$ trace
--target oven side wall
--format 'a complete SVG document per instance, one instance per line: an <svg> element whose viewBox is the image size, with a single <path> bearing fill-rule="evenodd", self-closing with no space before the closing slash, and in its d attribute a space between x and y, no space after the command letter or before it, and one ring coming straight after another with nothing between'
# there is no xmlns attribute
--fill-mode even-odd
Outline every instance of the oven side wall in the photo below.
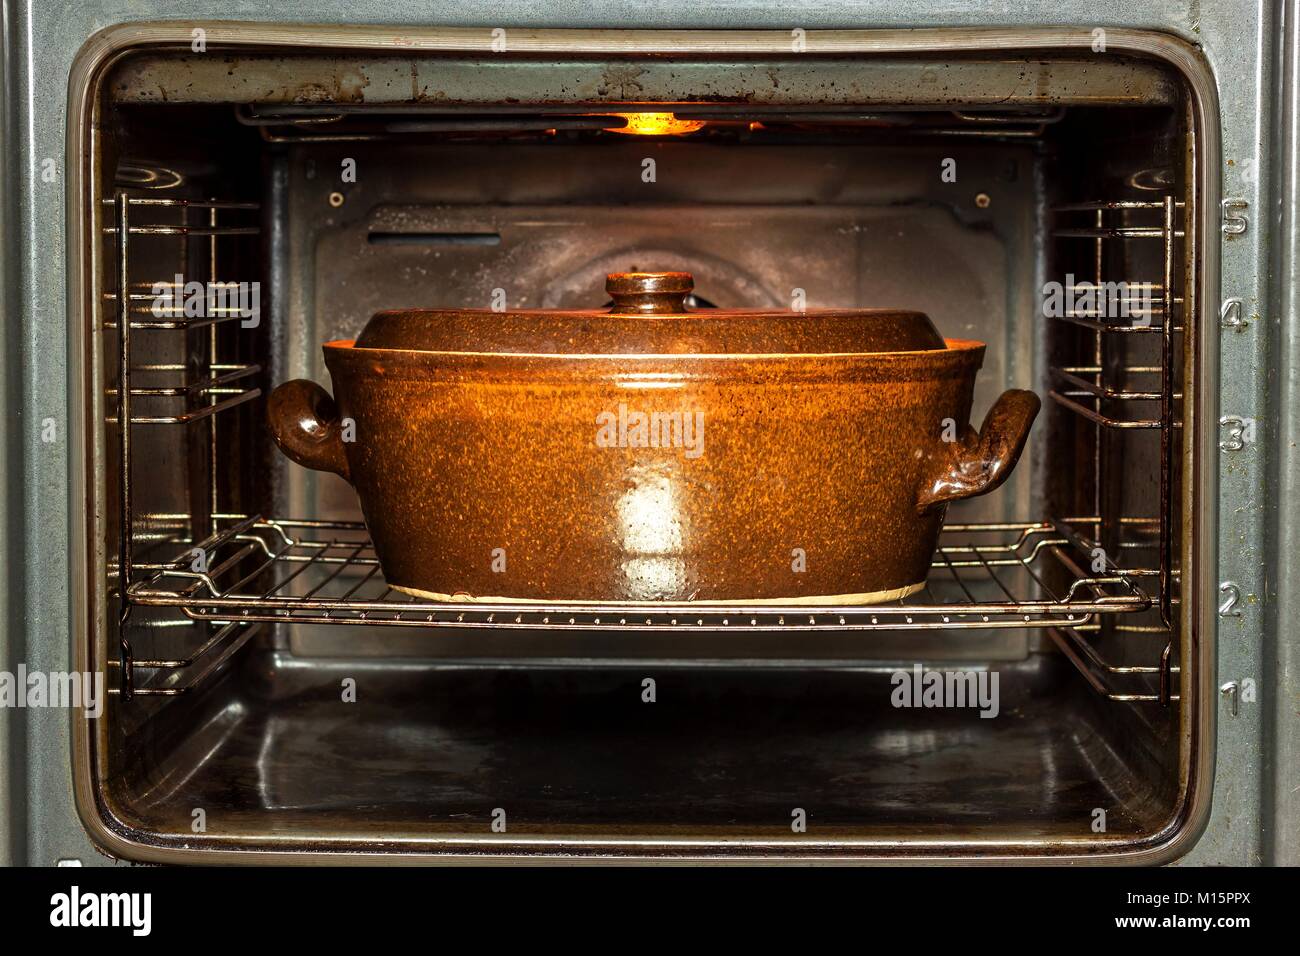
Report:
<svg viewBox="0 0 1300 956"><path fill-rule="evenodd" d="M1290 3L1277 30L1279 77L1275 113L1273 155L1277 195L1274 245L1271 260L1276 300L1274 321L1267 323L1276 360L1274 403L1277 410L1276 456L1265 498L1272 535L1267 552L1267 567L1276 570L1274 589L1266 594L1265 665L1272 680L1262 681L1264 724L1263 859L1274 864L1300 865L1300 706L1300 572L1294 557L1300 553L1300 387L1300 4Z"/></svg>
<svg viewBox="0 0 1300 956"><path fill-rule="evenodd" d="M20 652L30 668L69 669L71 643L82 638L68 597L86 580L73 560L77 524L84 521L84 500L75 477L82 467L69 430L81 426L82 384L69 374L71 354L85 343L79 331L68 326L67 213L64 202L67 81L73 57L91 34L111 24L171 15L169 9L108 1L92 12L79 5L31 10L5 5L7 97L22 141L6 149L7 173L3 240L8 273L3 382L9 411L5 418L6 548L7 642L0 642L5 669L12 669ZM1089 14L1051 2L1022 2L996 15L1003 25L1031 27L1064 20L1088 32L1100 25L1162 29L1202 45L1221 82L1225 196L1244 199L1250 211L1266 209L1277 197L1267 130L1278 128L1264 108L1274 87L1272 39L1279 29L1270 3L1245 12L1235 3L1191 3L1176 13L1168 3L1131 1L1096 3ZM742 2L718 11L667 3L556 2L544 6L506 1L480 5L474 15L487 32L493 24L592 27L730 28L816 28L989 25L977 12L928 14L915 3L810 9L802 16L771 2ZM23 738L16 747L0 736L4 765L27 796L4 804L11 841L29 862L99 861L76 818L69 765L71 716L58 711L29 711L0 732L16 728ZM1274 458L1268 442L1258 442L1237 460L1221 461L1220 580L1236 580L1243 594L1243 614L1223 629L1218 662L1220 681L1264 674L1265 476ZM1235 718L1221 699L1214 817L1187 862L1250 863L1263 860L1261 808L1260 793L1269 754L1283 751L1283 738L1267 736L1262 714L1282 688L1266 687L1259 704L1242 704ZM1223 414L1242 414L1270 423L1268 337L1248 330L1224 343L1221 368ZM1253 215L1247 232L1223 244L1223 294L1248 302L1247 315L1275 316L1265 256L1278 225ZM309 1L273 18L315 22L349 19L400 24L456 24L463 14L451 3L341 5ZM266 7L246 0L188 5L187 18L207 12L222 19L267 20ZM54 417L64 441L42 443L40 422ZM60 179L50 184L40 177L40 158L55 157ZM1272 632L1294 655L1294 635Z"/></svg>

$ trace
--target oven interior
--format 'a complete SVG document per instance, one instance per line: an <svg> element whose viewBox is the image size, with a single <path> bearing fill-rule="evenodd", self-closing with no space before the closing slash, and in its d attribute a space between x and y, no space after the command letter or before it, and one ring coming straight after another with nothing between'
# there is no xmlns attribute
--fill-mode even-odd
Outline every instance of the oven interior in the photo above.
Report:
<svg viewBox="0 0 1300 956"><path fill-rule="evenodd" d="M1181 412L1189 387L1194 143L1186 92L1171 69L1120 54L860 60L508 59L483 65L451 55L410 55L396 65L357 53L309 57L265 50L218 56L152 49L120 61L99 85L87 204L96 237L89 365L95 414L94 571L100 611L87 638L114 691L96 736L92 769L101 817L136 845L164 850L540 853L1119 853L1166 837L1187 790L1185 641L1177 586L1188 538ZM474 608L417 601L386 587L347 484L289 463L269 440L264 399L279 381L308 376L329 387L319 344L353 336L379 308L422 307L601 308L606 272L681 269L695 274L697 307L871 307L921 309L944 334L989 342L972 421L1007 387L1033 388L1045 403L1020 466L1002 491L952 506L927 589L894 605L830 610ZM999 711L894 706L895 674L920 666L997 674ZM168 290L204 283L198 304Z"/></svg>

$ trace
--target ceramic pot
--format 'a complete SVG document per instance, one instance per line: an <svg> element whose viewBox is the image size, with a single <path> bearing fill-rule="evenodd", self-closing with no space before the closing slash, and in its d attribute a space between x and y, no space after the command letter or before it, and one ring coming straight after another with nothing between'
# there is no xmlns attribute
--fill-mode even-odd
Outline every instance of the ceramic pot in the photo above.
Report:
<svg viewBox="0 0 1300 956"><path fill-rule="evenodd" d="M387 583L410 594L437 599L565 602L874 603L905 597L924 586L948 502L993 491L1005 480L1020 455L1041 402L1032 392L1011 389L998 398L977 434L968 421L984 344L941 337L922 313L880 310L767 312L686 309L692 279L684 272L609 276L609 311L407 311L378 313L357 339L323 345L334 397L312 381L296 380L277 387L267 409L275 442L296 463L341 475L355 487Z"/></svg>

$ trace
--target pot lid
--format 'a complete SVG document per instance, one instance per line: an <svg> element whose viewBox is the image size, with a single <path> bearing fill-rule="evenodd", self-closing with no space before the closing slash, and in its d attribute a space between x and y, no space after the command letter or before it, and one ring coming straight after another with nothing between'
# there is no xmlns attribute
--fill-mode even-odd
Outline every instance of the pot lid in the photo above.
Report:
<svg viewBox="0 0 1300 956"><path fill-rule="evenodd" d="M942 350L946 344L925 313L882 309L783 311L707 309L687 310L686 299L695 286L691 274L683 272L610 274L605 285L613 303L609 310L529 310L496 312L485 310L395 310L376 313L355 343L355 347L417 351L571 355L863 353Z"/></svg>

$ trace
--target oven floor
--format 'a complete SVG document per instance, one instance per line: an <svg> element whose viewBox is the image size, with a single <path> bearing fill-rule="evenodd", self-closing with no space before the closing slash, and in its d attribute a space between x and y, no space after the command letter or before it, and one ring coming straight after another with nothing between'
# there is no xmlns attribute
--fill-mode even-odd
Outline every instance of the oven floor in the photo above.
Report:
<svg viewBox="0 0 1300 956"><path fill-rule="evenodd" d="M193 716L202 722L160 761L161 741L155 741L148 772L135 776L128 801L136 824L154 833L190 836L193 808L204 808L208 838L268 832L278 839L374 839L379 831L411 839L442 834L489 835L494 808L505 809L509 834L725 832L790 840L792 812L806 810L809 836L851 834L973 839L1090 838L1096 808L1106 810L1106 839L1151 832L1161 801L1134 784L1144 776L1128 769L1086 707L1045 685L1043 675L1001 668L999 716L983 720L974 709L894 709L888 674L853 671L690 670L647 665L616 670L481 669L318 662L276 664L262 694L250 692L249 668L223 683L245 688ZM344 679L356 680L356 702L342 701ZM643 678L655 679L655 702L643 702Z"/></svg>

